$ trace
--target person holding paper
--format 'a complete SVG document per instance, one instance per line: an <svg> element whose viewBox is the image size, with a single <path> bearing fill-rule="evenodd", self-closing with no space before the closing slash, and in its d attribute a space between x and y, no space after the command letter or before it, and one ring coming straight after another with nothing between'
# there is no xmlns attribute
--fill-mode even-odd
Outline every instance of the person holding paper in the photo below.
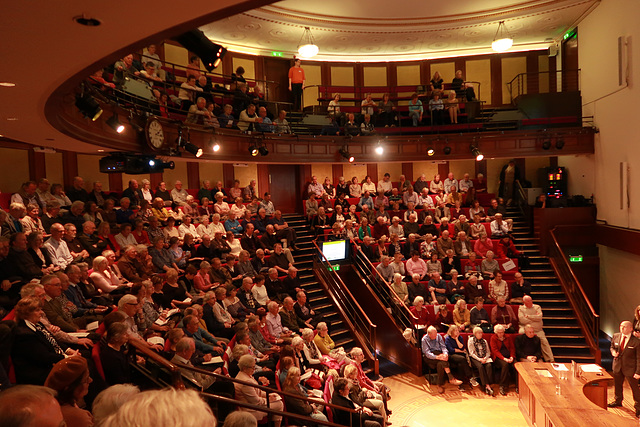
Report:
<svg viewBox="0 0 640 427"><path fill-rule="evenodd" d="M610 350L613 357L613 363L612 367L614 380L615 399L607 405L610 407L615 407L622 406L623 398L623 381L626 379L631 388L633 394L635 413L636 417L640 417L640 390L639 386L640 374L640 340L633 335L633 324L629 321L623 321L620 325L620 332L613 335Z"/></svg>

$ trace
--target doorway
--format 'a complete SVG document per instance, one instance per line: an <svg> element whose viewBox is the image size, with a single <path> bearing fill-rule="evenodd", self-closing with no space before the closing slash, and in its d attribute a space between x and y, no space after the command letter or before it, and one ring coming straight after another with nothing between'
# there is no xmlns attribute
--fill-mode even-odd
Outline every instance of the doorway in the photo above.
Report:
<svg viewBox="0 0 640 427"><path fill-rule="evenodd" d="M264 59L265 77L267 81L268 100L274 102L289 102L288 79L288 71L290 67L289 61L284 59L266 58ZM271 112L277 116L277 112L273 111Z"/></svg>
<svg viewBox="0 0 640 427"><path fill-rule="evenodd" d="M275 208L285 213L298 213L302 212L302 201L299 196L300 192L299 175L299 165L284 165L268 164L269 184L270 191Z"/></svg>

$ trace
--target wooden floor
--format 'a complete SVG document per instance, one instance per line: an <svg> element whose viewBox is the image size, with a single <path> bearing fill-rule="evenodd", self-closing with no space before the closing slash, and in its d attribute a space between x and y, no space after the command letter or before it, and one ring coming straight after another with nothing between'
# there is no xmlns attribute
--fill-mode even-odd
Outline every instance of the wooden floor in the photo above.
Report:
<svg viewBox="0 0 640 427"><path fill-rule="evenodd" d="M424 376L418 377L410 373L404 373L385 378L383 382L391 388L391 399L389 403L389 409L393 412L389 419L393 423L393 427L451 426L458 425L472 425L476 427L486 427L507 426L512 427L528 426L518 407L518 399L513 385L506 396L500 396L498 392L498 385L494 386L495 397L489 397L477 387L472 389L466 384L466 392L460 392L456 386L446 385L444 394L440 394L435 390L431 389ZM626 383L625 388L623 407L609 410L625 417L634 418L633 402L630 389ZM610 401L613 397L613 384L609 388Z"/></svg>

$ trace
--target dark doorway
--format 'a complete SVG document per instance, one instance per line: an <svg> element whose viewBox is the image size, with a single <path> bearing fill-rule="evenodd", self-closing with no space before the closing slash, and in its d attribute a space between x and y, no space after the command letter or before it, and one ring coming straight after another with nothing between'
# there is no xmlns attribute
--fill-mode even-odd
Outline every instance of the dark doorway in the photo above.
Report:
<svg viewBox="0 0 640 427"><path fill-rule="evenodd" d="M562 92L575 91L579 91L579 75L578 70L579 66L578 57L578 36L576 31L576 34L562 42Z"/></svg>
<svg viewBox="0 0 640 427"><path fill-rule="evenodd" d="M284 213L298 213L302 212L302 202L299 196L300 191L299 186L299 169L298 165L278 165L268 164L269 182L269 186L275 208L280 210Z"/></svg>
<svg viewBox="0 0 640 427"><path fill-rule="evenodd" d="M290 67L290 63L287 59L268 58L264 58L265 75L267 82L267 96L269 101L289 102L288 79L288 71Z"/></svg>

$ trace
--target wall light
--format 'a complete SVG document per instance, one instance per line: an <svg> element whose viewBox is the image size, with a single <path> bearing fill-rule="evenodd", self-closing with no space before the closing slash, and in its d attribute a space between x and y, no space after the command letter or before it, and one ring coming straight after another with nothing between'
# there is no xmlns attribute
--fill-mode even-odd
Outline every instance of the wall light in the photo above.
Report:
<svg viewBox="0 0 640 427"><path fill-rule="evenodd" d="M123 132L125 128L125 126L119 121L118 114L114 113L110 118L106 120L106 124L108 125L119 134Z"/></svg>

